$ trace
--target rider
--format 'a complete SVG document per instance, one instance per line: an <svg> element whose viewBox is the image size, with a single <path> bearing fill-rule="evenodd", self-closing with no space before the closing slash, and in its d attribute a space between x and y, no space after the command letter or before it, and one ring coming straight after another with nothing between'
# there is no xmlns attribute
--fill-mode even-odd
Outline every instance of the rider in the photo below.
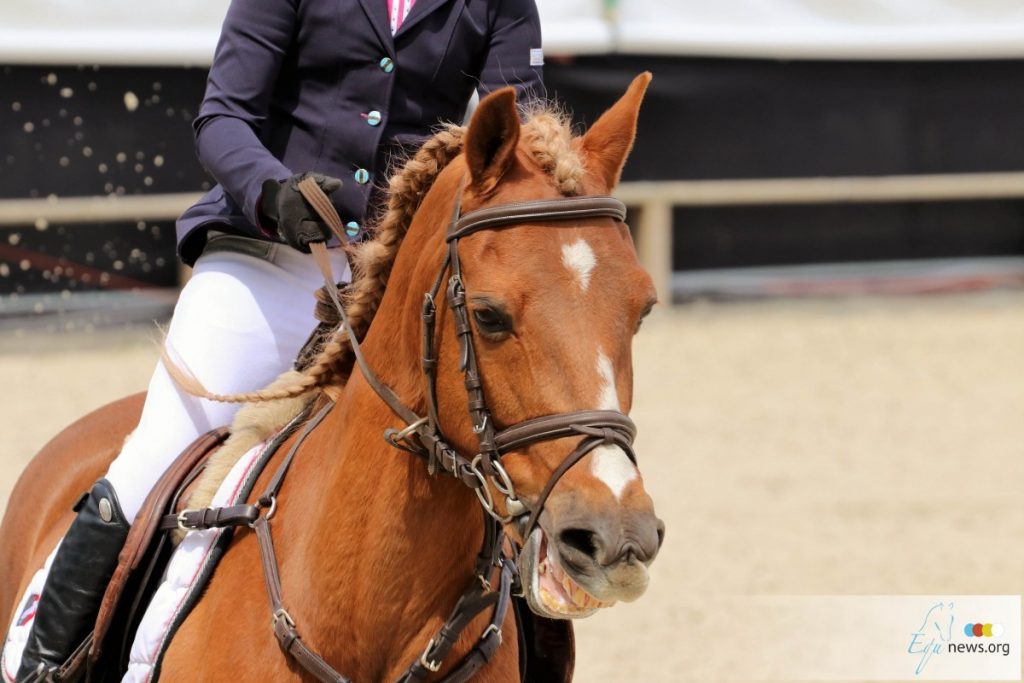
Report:
<svg viewBox="0 0 1024 683"><path fill-rule="evenodd" d="M222 29L202 105L194 124L198 157L219 183L177 220L178 254L194 270L178 301L165 343L203 385L221 394L260 389L288 368L315 324L311 295L321 283L308 243L331 240L331 233L297 191L297 183L309 173L331 198L353 240L365 239L390 156L410 149L440 121L461 120L474 88L483 94L511 83L528 97L542 94L540 20L533 0L232 0ZM46 679L87 636L132 520L161 474L190 442L210 429L229 423L237 407L192 397L177 387L161 364L153 375L139 424L108 471L76 507L78 515L56 551L16 680ZM334 273L346 273L347 265L342 249L331 249Z"/></svg>

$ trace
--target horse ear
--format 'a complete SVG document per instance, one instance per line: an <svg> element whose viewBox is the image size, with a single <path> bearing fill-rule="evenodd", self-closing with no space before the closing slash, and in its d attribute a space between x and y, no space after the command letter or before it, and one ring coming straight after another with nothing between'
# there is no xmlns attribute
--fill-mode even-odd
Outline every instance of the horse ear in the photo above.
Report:
<svg viewBox="0 0 1024 683"><path fill-rule="evenodd" d="M589 168L596 172L605 183L609 190L617 185L623 167L632 147L635 137L640 106L652 76L650 72L643 72L634 79L624 95L595 122L582 138L581 146Z"/></svg>
<svg viewBox="0 0 1024 683"><path fill-rule="evenodd" d="M520 123L516 103L516 93L514 88L506 87L492 93L481 101L473 115L466 134L465 153L472 183L478 191L485 193L493 189L513 164L520 133Z"/></svg>

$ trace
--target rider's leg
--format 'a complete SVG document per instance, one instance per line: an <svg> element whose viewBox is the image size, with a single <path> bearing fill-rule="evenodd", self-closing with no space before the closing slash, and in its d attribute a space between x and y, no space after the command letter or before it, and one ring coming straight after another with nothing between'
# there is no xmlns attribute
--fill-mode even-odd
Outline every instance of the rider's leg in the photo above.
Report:
<svg viewBox="0 0 1024 683"><path fill-rule="evenodd" d="M139 510L152 486L183 449L206 431L229 423L239 405L218 403L192 397L175 385L161 363L156 366L139 424L104 477L97 482L58 549L46 581L16 680L31 680L35 673L61 665L89 632L109 577L113 572L131 520ZM166 339L172 354L210 390L221 394L258 390L287 370L315 324L313 292L323 283L312 257L279 245L268 260L232 252L214 252L201 257L181 294ZM339 280L350 278L344 256L339 250L331 250L334 273Z"/></svg>
<svg viewBox="0 0 1024 683"><path fill-rule="evenodd" d="M252 391L263 388L289 367L316 324L314 291L324 283L311 255L301 253L283 245L275 245L271 261L232 252L216 252L201 257L188 284L184 287L166 338L171 357L194 374L209 391L224 394ZM162 364L158 363L151 381L140 422L106 475L117 491L128 518L132 520L161 474L188 445L210 429L229 424L240 405L195 398L177 387ZM350 276L343 252L336 249L330 251L335 278L348 280Z"/></svg>

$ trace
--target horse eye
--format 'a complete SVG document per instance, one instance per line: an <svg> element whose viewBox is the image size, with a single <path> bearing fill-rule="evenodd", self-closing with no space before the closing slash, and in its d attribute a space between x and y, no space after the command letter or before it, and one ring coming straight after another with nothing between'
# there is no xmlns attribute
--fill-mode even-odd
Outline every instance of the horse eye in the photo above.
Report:
<svg viewBox="0 0 1024 683"><path fill-rule="evenodd" d="M640 329L644 320L652 311L657 301L652 301L648 303L638 319L634 333L638 333Z"/></svg>
<svg viewBox="0 0 1024 683"><path fill-rule="evenodd" d="M504 312L491 307L480 307L473 310L474 319L480 333L486 336L493 337L503 337L512 331L511 321L508 315Z"/></svg>

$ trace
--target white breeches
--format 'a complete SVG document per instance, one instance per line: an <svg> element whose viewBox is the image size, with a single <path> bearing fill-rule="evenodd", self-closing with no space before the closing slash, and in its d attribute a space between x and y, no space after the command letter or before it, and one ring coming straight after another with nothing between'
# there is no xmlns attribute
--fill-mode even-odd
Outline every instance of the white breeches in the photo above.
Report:
<svg viewBox="0 0 1024 683"><path fill-rule="evenodd" d="M172 357L180 361L210 391L222 394L252 391L262 388L293 365L295 357L318 322L314 319L315 292L324 282L312 256L283 245L273 245L269 260L234 252L217 251L200 257L178 300L166 339ZM159 361L150 383L140 422L105 476L113 484L126 517L132 520L161 475L190 443L209 430L229 424L240 405L214 402L194 397L179 389ZM350 273L344 253L339 249L330 250L335 280L349 282Z"/></svg>

